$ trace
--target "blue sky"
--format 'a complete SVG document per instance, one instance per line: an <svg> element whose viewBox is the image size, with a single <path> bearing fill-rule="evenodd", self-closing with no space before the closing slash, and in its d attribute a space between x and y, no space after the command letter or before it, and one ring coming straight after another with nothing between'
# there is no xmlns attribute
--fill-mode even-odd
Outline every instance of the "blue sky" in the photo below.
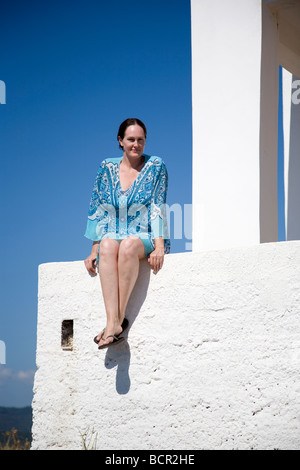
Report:
<svg viewBox="0 0 300 470"><path fill-rule="evenodd" d="M190 38L190 0L112 0L8 1L1 2L0 31L1 54L0 67L0 79L6 83L6 105L0 105L1 212L2 216L1 245L1 290L0 339L6 344L6 365L0 365L0 406L26 406L31 404L33 376L35 369L38 274L38 265L47 262L82 260L90 253L90 242L83 237L92 187L99 163L103 158L120 155L116 138L119 125L126 117L138 117L146 123L149 132L145 153L162 156L167 166L169 174L168 204L191 204L192 162L191 51ZM189 238L172 241L172 252L185 251Z"/></svg>

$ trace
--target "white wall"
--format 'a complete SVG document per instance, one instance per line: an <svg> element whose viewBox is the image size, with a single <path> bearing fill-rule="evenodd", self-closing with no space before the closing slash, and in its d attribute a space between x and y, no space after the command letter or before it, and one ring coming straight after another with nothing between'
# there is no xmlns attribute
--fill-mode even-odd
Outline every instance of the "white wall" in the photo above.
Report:
<svg viewBox="0 0 300 470"><path fill-rule="evenodd" d="M191 0L192 26L192 74L193 122L193 251L260 243L259 204L260 183L259 178L260 164L259 160L260 140L260 97L262 25L261 2L250 0L209 1Z"/></svg>
<svg viewBox="0 0 300 470"><path fill-rule="evenodd" d="M216 251L167 255L163 269L157 276L151 275L146 261L141 263L140 275L127 311L130 327L126 342L114 348L99 352L92 339L105 324L104 308L99 289L99 279L88 276L82 262L42 264L39 269L39 290L37 356L38 369L35 378L33 408L33 449L82 449L82 436L86 436L86 444L101 449L300 449L300 405L299 382L300 347L300 301L299 290L300 268L300 242L287 242ZM73 350L62 350L61 345L61 322L66 319L74 320Z"/></svg>
<svg viewBox="0 0 300 470"><path fill-rule="evenodd" d="M279 63L294 74L294 81L300 72L300 3L294 0L271 1L267 0L227 0L191 0L192 24L193 163L193 247L194 251L231 247L278 240L277 177L278 70ZM299 205L300 187L298 183L300 172L299 144L300 106L293 105L291 111L291 132L285 133L285 140L289 139L289 175L286 188L288 196L287 219L287 240L300 239Z"/></svg>

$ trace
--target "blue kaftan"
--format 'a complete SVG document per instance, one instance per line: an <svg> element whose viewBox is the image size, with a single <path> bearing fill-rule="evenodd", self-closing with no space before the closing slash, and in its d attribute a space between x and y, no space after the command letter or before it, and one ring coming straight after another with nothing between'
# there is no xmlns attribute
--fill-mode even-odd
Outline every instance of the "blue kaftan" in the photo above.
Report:
<svg viewBox="0 0 300 470"><path fill-rule="evenodd" d="M123 191L120 183L119 168L122 157L108 158L103 161L98 171L92 193L85 236L94 241L100 241L107 237L119 240L132 236L138 236L144 243L146 257L155 249L154 240L159 237L163 237L165 253L170 253L170 242L168 231L166 203L168 180L168 174L164 163L160 157L144 155L145 161L143 167L137 177L128 189Z"/></svg>

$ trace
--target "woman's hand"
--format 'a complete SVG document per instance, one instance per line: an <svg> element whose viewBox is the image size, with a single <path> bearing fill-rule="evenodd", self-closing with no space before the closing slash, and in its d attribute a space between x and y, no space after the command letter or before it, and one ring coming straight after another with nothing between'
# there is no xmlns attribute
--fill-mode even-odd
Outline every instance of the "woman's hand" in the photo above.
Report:
<svg viewBox="0 0 300 470"><path fill-rule="evenodd" d="M163 238L157 238L159 239L155 239L155 248L153 252L151 252L150 256L149 254L148 261L153 272L155 275L162 268L164 260L164 242Z"/></svg>
<svg viewBox="0 0 300 470"><path fill-rule="evenodd" d="M88 272L92 275L96 275L96 267L95 262L97 258L98 248L99 242L95 242L94 241L93 246L91 253L84 261L85 266Z"/></svg>

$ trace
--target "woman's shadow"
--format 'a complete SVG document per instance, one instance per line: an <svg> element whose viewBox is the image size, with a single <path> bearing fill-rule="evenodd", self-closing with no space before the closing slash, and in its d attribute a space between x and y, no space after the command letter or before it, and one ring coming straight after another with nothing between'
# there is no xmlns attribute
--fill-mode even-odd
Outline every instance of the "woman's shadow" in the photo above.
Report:
<svg viewBox="0 0 300 470"><path fill-rule="evenodd" d="M107 369L111 369L117 366L116 379L116 391L120 394L127 394L130 389L130 378L129 374L130 360L130 349L128 341L127 342L128 333L138 314L146 298L150 279L150 274L151 270L147 260L140 260L139 274L128 303L125 315L129 322L128 330L124 334L125 340L121 344L107 349L105 360L105 365Z"/></svg>

